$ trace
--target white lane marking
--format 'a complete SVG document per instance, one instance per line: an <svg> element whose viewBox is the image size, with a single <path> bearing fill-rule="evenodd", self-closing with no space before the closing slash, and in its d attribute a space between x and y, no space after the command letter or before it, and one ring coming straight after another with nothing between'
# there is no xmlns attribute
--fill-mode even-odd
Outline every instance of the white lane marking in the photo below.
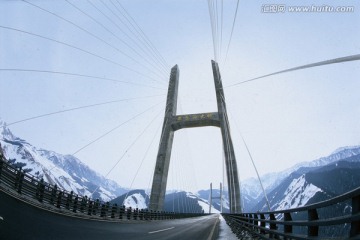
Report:
<svg viewBox="0 0 360 240"><path fill-rule="evenodd" d="M0 215L0 220L4 220L5 219L1 216Z"/></svg>
<svg viewBox="0 0 360 240"><path fill-rule="evenodd" d="M164 231L170 230L175 228L176 227L171 227L169 228L168 228L160 230L149 232L147 233L150 234L151 234Z"/></svg>

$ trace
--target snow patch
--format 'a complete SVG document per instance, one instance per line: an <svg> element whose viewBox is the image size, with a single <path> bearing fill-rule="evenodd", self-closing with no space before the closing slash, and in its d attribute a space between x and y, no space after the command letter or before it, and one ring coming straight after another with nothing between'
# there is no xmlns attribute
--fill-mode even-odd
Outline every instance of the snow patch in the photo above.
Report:
<svg viewBox="0 0 360 240"><path fill-rule="evenodd" d="M105 178L91 169L74 156L70 155L63 155L55 152L42 149L33 146L29 143L13 135L3 122L0 121L0 143L3 149L5 158L16 167L22 167L23 170L37 178L38 180L42 179L49 184L57 185L60 189L64 189L68 191L73 191L74 193L82 196L87 195L91 197L93 191L94 187L99 187L95 195L98 194L97 198L103 201L109 201L125 191L115 182Z"/></svg>
<svg viewBox="0 0 360 240"><path fill-rule="evenodd" d="M142 194L138 193L134 193L126 198L124 202L125 207L130 207L134 209L138 208L139 209L146 209L147 207L146 200L143 196Z"/></svg>
<svg viewBox="0 0 360 240"><path fill-rule="evenodd" d="M322 190L314 185L307 182L305 178L305 175L302 175L302 176L292 181L286 191L285 191L283 200L278 203L275 209L276 210L281 210L295 208L304 206L317 192L322 192Z"/></svg>
<svg viewBox="0 0 360 240"><path fill-rule="evenodd" d="M208 213L209 211L209 204L203 201L199 200L198 199L198 203L202 208L204 212L204 213ZM211 211L211 213L220 213L220 211L219 211L212 206Z"/></svg>

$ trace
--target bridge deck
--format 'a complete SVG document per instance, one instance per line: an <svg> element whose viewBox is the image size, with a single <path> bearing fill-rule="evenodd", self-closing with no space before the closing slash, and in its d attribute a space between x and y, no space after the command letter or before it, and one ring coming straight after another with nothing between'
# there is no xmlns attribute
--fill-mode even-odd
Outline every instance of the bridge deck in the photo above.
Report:
<svg viewBox="0 0 360 240"><path fill-rule="evenodd" d="M94 219L89 219L79 216L68 216L64 213L56 213L31 205L0 190L0 227L1 239L34 239L38 240L45 239L84 239L88 240L95 239L105 239L109 240L114 239L142 239L146 240L151 239L216 239L218 234L219 219L219 215L208 215L200 217L173 220L159 221L114 221Z"/></svg>

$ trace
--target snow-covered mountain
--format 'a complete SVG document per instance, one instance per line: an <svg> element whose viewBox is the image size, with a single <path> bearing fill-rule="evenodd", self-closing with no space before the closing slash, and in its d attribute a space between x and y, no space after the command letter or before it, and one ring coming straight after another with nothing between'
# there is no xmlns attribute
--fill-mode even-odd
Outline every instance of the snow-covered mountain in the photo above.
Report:
<svg viewBox="0 0 360 240"><path fill-rule="evenodd" d="M328 156L311 161L300 163L290 168L280 172L265 174L261 178L270 201L272 210L298 207L335 196L350 190L360 184L359 174L360 166L356 165L360 162L360 146L339 148ZM56 184L61 188L72 191L76 194L89 196L95 199L98 198L103 201L108 201L129 191L123 188L113 181L105 178L91 169L74 156L70 155L64 155L51 151L35 147L26 141L13 135L9 128L0 119L0 143L6 158L10 163L51 184ZM208 212L209 206L209 190L202 190L195 194L182 191L169 192L166 196L165 203L165 209L169 211L184 212L189 211ZM241 197L244 212L267 210L263 194L257 179L253 178L241 182ZM121 204L141 209L148 207L149 197L144 191L134 190L122 196ZM224 192L223 212L227 212L229 208L228 195ZM220 199L213 199L212 204L213 211L220 211ZM219 190L213 189L213 196L219 195ZM338 182L334 182L334 174ZM354 187L354 183L359 184Z"/></svg>
<svg viewBox="0 0 360 240"><path fill-rule="evenodd" d="M328 156L317 159L316 160L299 163L290 168L287 169L280 172L270 173L261 176L261 180L264 186L266 192L270 199L271 197L271 192L277 187L293 173L301 169L322 167L338 161L344 159L360 155L360 146L348 146L339 148L332 153ZM264 195L261 189L258 179L251 178L243 181L241 187L242 201L244 205L244 211L247 212L251 211L264 197Z"/></svg>
<svg viewBox="0 0 360 240"><path fill-rule="evenodd" d="M149 196L145 191L145 190L136 189L128 192L110 201L110 203L115 204L119 206L123 206L123 205L127 208L132 207L130 208L137 209L135 208L142 209L147 209L150 201Z"/></svg>
<svg viewBox="0 0 360 240"><path fill-rule="evenodd" d="M213 189L212 191L213 201L212 199L212 204L213 208L220 212L221 210L221 205L222 203L222 212L226 213L230 212L230 208L228 196L228 192L227 191L223 191L222 196L223 201L221 204L220 194L220 189ZM200 190L198 193L199 197L203 199L206 199L207 204L208 203L210 194L210 189L206 190ZM207 211L208 213L208 208L210 207L207 207Z"/></svg>
<svg viewBox="0 0 360 240"><path fill-rule="evenodd" d="M9 162L15 166L20 167L25 171L35 176L40 179L43 178L45 182L52 184L56 184L61 188L83 196L89 196L95 199L99 199L103 201L108 201L126 192L126 190L113 181L105 178L91 169L74 156L70 155L64 155L51 151L35 147L26 141L18 137L14 136L5 123L0 120L0 143L4 153L5 158L9 160Z"/></svg>
<svg viewBox="0 0 360 240"><path fill-rule="evenodd" d="M198 194L194 194L190 192L180 191L171 191L166 194L164 204L164 211L182 213L192 212L199 213L209 213L209 202ZM130 207L134 209L147 209L149 205L150 199L148 194L143 190L135 189L112 200L111 199L111 203L116 204L120 206ZM213 203L211 213L219 213L218 207ZM208 196L204 193L205 198Z"/></svg>
<svg viewBox="0 0 360 240"><path fill-rule="evenodd" d="M360 146L354 147L347 147L339 149L328 156L311 161L302 163L278 173L273 173L267 174L261 177L265 188L267 192L271 206L271 210L276 210L293 208L320 201L333 197L351 190L360 185ZM185 212L191 211L208 213L209 209L209 201L210 189L205 190L201 190L195 194L183 191L168 191L165 197L165 211ZM244 205L243 212L262 211L267 211L268 209L257 179L252 178L243 182L241 186L241 191L242 201ZM149 197L144 190L134 190L121 196L114 201L119 205L123 204L128 207L143 209L148 207ZM220 193L219 189L213 189L212 212L220 212ZM229 212L228 192L224 190L223 197L223 212Z"/></svg>
<svg viewBox="0 0 360 240"><path fill-rule="evenodd" d="M209 211L209 202L198 194L194 194L190 192L180 191L174 191L174 192L166 194L165 199L164 207L165 211L177 212L184 213L188 212L203 213L208 213ZM219 211L212 204L212 208L211 212L214 213L218 213Z"/></svg>
<svg viewBox="0 0 360 240"><path fill-rule="evenodd" d="M325 200L334 197L352 190L360 186L360 154L354 156L342 159L321 167L302 167L290 174L287 178L283 180L281 184L268 193L271 210L278 210L294 208ZM262 211L267 210L264 198L251 211Z"/></svg>

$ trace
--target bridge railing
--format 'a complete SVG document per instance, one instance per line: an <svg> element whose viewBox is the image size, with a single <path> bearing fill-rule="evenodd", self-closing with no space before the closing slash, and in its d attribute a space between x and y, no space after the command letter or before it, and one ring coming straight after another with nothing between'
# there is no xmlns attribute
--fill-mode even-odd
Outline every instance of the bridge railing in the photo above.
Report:
<svg viewBox="0 0 360 240"><path fill-rule="evenodd" d="M240 235L242 230L247 230L258 237L266 239L270 238L281 239L315 239L322 237L328 239L335 238L346 239L351 238L356 239L360 239L360 186L359 188L334 198L314 204L292 209L266 212L262 212L235 214L222 214L229 226L232 228L233 232Z"/></svg>
<svg viewBox="0 0 360 240"><path fill-rule="evenodd" d="M70 215L83 215L83 217L117 220L162 220L184 218L200 216L204 214L196 213L180 213L157 211L152 211L145 209L134 209L130 207L128 208L107 202L100 201L99 199L94 200L85 196L80 196L71 191L71 192L61 189L56 185L49 184L42 179L40 180L34 176L25 172L21 169L15 167L5 161L0 159L0 184L20 196L27 199L36 205L47 208L51 208L55 211L60 211L65 212Z"/></svg>

